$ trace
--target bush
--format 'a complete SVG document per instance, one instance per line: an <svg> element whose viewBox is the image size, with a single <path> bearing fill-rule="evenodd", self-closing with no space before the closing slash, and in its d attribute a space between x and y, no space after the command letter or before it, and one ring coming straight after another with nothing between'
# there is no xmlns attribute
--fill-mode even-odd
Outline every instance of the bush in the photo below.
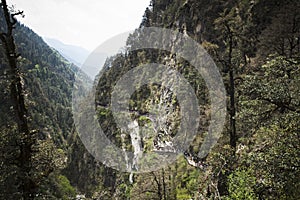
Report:
<svg viewBox="0 0 300 200"><path fill-rule="evenodd" d="M251 170L237 169L236 171L229 175L228 180L228 186L229 194L227 198L225 199L232 200L241 200L239 199L248 200L256 200L258 199L253 189L256 183L256 178L252 175Z"/></svg>

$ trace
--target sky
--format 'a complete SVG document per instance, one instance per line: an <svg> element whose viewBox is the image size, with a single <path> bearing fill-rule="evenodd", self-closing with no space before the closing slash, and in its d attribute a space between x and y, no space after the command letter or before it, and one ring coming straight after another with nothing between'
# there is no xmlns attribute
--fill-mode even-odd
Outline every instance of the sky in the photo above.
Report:
<svg viewBox="0 0 300 200"><path fill-rule="evenodd" d="M80 46L90 51L92 51L105 41L118 34L138 28L145 10L150 5L150 0L9 0L7 4L16 6L17 10L24 10L25 18L17 18L23 23L42 37L54 38L59 40L66 44Z"/></svg>

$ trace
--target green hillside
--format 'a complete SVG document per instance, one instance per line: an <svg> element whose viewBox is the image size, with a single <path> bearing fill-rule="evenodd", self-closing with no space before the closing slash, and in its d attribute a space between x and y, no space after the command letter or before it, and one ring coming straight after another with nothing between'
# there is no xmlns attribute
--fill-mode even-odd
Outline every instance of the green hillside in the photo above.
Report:
<svg viewBox="0 0 300 200"><path fill-rule="evenodd" d="M125 146L127 151L136 152L131 132L117 127L111 108L111 103L114 87L128 71L141 64L158 63L169 66L182 74L194 89L199 102L198 106L201 114L200 128L189 148L181 151L184 155L176 162L158 171L134 176L134 182L129 184L127 178L116 178L115 191L111 194L114 198L129 199L294 199L299 198L299 160L299 61L300 6L298 1L200 1L180 1L152 0L145 12L140 29L130 36L127 42L128 48L124 54L118 55L103 69L97 87L97 107L99 111L99 123L114 143L121 148ZM210 120L208 90L199 74L187 61L168 51L152 49L132 50L137 46L151 43L151 34L143 39L143 27L156 27L172 29L188 35L203 46L213 58L222 75L227 93L227 118L222 137L207 157L198 157L199 150L207 133L209 120ZM150 137L144 132L140 142L145 154L162 149L167 149L166 144L171 144L178 129L180 104L174 93L159 85L151 84L142 87L131 95L129 103L129 113L132 120L137 122L140 127L155 127L154 136ZM165 115L167 122L162 123L163 118L152 119L153 104L158 104L159 112ZM168 84L172 78L162 76L162 84ZM169 37L163 38L157 43L168 44ZM119 96L126 95L121 90ZM174 143L170 148L179 146ZM121 134L128 134L124 139Z"/></svg>
<svg viewBox="0 0 300 200"><path fill-rule="evenodd" d="M69 146L69 142L74 132L71 105L72 89L76 71L79 69L65 60L56 50L52 49L36 34L29 28L21 24L17 23L14 30L14 35L17 51L20 55L17 59L17 63L19 68L25 93L25 103L29 113L29 126L35 136L33 163L31 174L36 184L40 186L37 192L39 194L50 195L55 194L59 199L60 187L60 170L65 167L68 161L67 154ZM0 69L1 76L0 85L0 90L1 102L0 106L1 116L0 121L1 145L1 173L0 177L1 199L19 199L21 194L20 191L20 166L18 166L18 155L20 151L20 145L21 139L18 133L11 95L10 94L11 72L4 54L4 45L0 45L0 58L1 62ZM6 26L2 9L0 11L0 32L6 32ZM56 187L57 192L53 193Z"/></svg>
<svg viewBox="0 0 300 200"><path fill-rule="evenodd" d="M26 26L16 23L13 35L19 56L16 57L24 90L25 104L29 114L28 123L31 135L24 135L32 140L30 156L30 165L25 175L21 160L23 141L27 141L20 132L11 86L14 74L7 61L3 41L0 47L0 199L24 199L24 180L30 180L31 190L35 196L27 199L74 199L80 194L77 199L110 199L169 200L206 199L277 199L296 200L300 198L300 126L300 4L298 0L245 0L241 1L203 0L152 0L141 21L140 28L130 35L123 51L107 60L94 86L96 90L95 99L86 99L81 102L84 108L91 100L98 114L97 120L105 134L115 146L122 150L124 157L115 167L125 163L124 173L110 167L97 160L88 152L76 132L82 128L74 125L72 113L72 90L76 76L84 77L77 67L67 62L58 52L51 48L36 34ZM172 51L180 45L185 48L183 37L172 38L174 43L168 43L169 38L161 35L160 40L153 38L154 33L145 39L143 31L148 27L166 28L190 37L204 48L214 61L223 81L226 93L226 117L222 135L215 146L204 154L201 147L206 141L213 114L212 101L206 80L193 64L197 57L187 60L182 55L193 55L194 49L178 55ZM133 84L140 84L145 77L153 75L149 80L157 83L142 85L128 97L128 116L132 122L124 121L125 127L119 127L112 101L116 94L120 97L127 97L127 90L114 91L116 85L128 72L136 67L151 63L158 63L168 66L171 74L159 76L154 65L148 65L149 69L125 80L123 89ZM177 135L181 130L182 114L187 114L183 104L188 102L189 92L190 88L199 101L188 106L189 111L200 111L200 120L191 114L185 116L186 123L184 135ZM146 169L154 163L163 164L167 162L159 155L173 155L176 154L176 160L162 168L138 174L128 172ZM173 85L174 77L170 71L177 71L188 83L189 87ZM156 44L170 44L166 49L134 49L145 44L150 46ZM0 8L0 33L8 31L3 11ZM107 161L114 161L116 152L105 148ZM93 135L88 135L93 147L99 144ZM83 112L79 117L82 121L92 118ZM147 159L138 157L141 153L148 155ZM168 88L171 84L178 91ZM192 126L197 128L190 133Z"/></svg>

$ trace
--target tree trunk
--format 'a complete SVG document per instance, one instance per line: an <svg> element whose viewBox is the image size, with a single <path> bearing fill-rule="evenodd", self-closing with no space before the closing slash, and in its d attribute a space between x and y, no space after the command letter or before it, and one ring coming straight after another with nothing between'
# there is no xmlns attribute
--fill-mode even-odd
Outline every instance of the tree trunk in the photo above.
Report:
<svg viewBox="0 0 300 200"><path fill-rule="evenodd" d="M236 126L235 117L236 113L235 104L235 91L234 78L234 74L233 69L230 69L229 73L230 79L230 89L229 93L230 99L230 146L235 149L236 147Z"/></svg>
<svg viewBox="0 0 300 200"><path fill-rule="evenodd" d="M17 57L16 48L13 35L13 31L16 20L13 16L23 13L10 14L7 5L6 0L1 0L1 5L4 12L4 15L7 27L7 33L0 33L0 38L3 45L10 69L11 73L11 83L10 87L13 104L13 108L15 113L16 120L18 127L19 139L18 145L20 149L20 153L18 158L18 165L20 172L20 182L21 180L20 189L24 200L29 200L34 199L35 191L34 193L36 187L32 179L30 174L32 166L32 147L34 143L34 135L30 131L28 125L28 113L25 104L24 92L22 83L22 79L19 70L17 66Z"/></svg>
<svg viewBox="0 0 300 200"><path fill-rule="evenodd" d="M157 191L158 199L161 200L163 199L162 190L161 184L154 172L152 172L153 176L154 176L154 180L157 185Z"/></svg>
<svg viewBox="0 0 300 200"><path fill-rule="evenodd" d="M229 35L229 45L228 60L227 65L228 63L229 75L229 88L230 106L229 112L230 118L230 146L235 149L236 147L236 128L235 117L236 113L235 104L235 91L234 74L234 70L232 62L233 43L233 36L229 26L227 26L228 31Z"/></svg>

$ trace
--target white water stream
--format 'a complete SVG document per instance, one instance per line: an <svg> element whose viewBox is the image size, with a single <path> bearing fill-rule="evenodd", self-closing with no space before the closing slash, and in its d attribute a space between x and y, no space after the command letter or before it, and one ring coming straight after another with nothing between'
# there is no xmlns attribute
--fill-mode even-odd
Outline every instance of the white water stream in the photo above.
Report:
<svg viewBox="0 0 300 200"><path fill-rule="evenodd" d="M134 121L128 124L128 131L130 135L131 140L131 144L133 148L133 156L132 160L128 155L128 152L126 152L126 145L124 141L125 135L126 134L122 134L123 144L123 148L122 148L125 155L125 160L127 164L127 167L128 171L136 171L139 169L138 162L139 164L139 160L142 156L143 152L142 143L142 139L139 133L139 128L138 123L135 119ZM133 172L131 172L129 178L130 183L133 183Z"/></svg>

